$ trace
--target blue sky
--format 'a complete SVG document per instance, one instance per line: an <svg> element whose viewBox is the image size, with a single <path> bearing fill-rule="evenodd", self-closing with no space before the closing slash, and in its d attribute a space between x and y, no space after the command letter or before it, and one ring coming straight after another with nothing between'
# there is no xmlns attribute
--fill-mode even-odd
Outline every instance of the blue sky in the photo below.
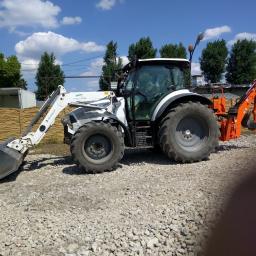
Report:
<svg viewBox="0 0 256 256"><path fill-rule="evenodd" d="M111 40L118 42L118 52L125 62L129 45L144 36L150 36L156 48L160 48L163 44L181 42L186 46L194 41L199 32L206 31L206 39L200 45L195 55L193 68L194 72L199 72L198 59L202 50L209 41L224 38L230 48L235 40L245 38L256 40L256 31L254 17L256 6L256 1L250 0L239 1L223 0L208 1L198 0L191 1L179 0L47 0L0 0L0 19L1 51L7 56L16 54L21 62L24 78L29 82L29 89L36 90L34 83L35 70L42 52L47 51L54 52L66 75L95 75L100 74L105 45ZM97 80L79 79L75 80L67 79L65 85L68 90L84 91L89 90L96 90L98 86Z"/></svg>

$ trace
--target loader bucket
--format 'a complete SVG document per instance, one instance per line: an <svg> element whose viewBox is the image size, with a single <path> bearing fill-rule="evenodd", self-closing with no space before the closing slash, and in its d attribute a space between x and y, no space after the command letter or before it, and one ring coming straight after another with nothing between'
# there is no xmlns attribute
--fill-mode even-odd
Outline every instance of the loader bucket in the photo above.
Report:
<svg viewBox="0 0 256 256"><path fill-rule="evenodd" d="M18 170L22 163L24 158L23 154L15 150L8 147L7 148L7 144L11 141L9 140L1 144L0 145L0 179L2 179L6 177L12 173Z"/></svg>

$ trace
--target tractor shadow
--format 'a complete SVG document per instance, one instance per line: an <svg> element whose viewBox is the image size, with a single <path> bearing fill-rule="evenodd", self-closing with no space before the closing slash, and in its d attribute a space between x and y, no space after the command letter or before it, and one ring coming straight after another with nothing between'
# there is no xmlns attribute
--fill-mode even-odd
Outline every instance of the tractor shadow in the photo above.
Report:
<svg viewBox="0 0 256 256"><path fill-rule="evenodd" d="M123 166L137 165L150 164L155 165L153 164L160 165L169 165L171 164L176 165L177 163L169 159L164 155L160 152L153 152L152 150L148 149L127 149L126 148L125 153L123 158L113 171L125 167ZM62 171L64 174L71 175L95 175L93 174L87 174L80 169L75 165L71 163L72 166L65 167ZM107 170L105 173L108 172Z"/></svg>
<svg viewBox="0 0 256 256"><path fill-rule="evenodd" d="M51 157L43 157L39 159L29 160L25 160L19 170L5 178L0 180L0 184L5 183L11 182L15 181L21 172L33 172L47 166L53 167L54 166L59 166L59 167L67 165L69 166L63 168L62 172L67 175L95 175L93 174L86 174L85 172L75 165L71 157L72 156L53 156ZM156 152L151 149L126 149L123 159L121 161L113 171L120 168L124 166L149 164L154 165L175 165L180 164L166 157L162 152L156 151ZM250 148L249 146L235 145L227 145L223 144L218 147L215 153L219 153L224 151L228 151L236 149L241 149Z"/></svg>
<svg viewBox="0 0 256 256"><path fill-rule="evenodd" d="M249 146L245 146L239 145L241 146L235 145L228 145L222 144L224 145L219 145L216 150L216 153L220 152L233 150L236 149L247 149L252 147Z"/></svg>
<svg viewBox="0 0 256 256"><path fill-rule="evenodd" d="M159 151L155 151L151 149L127 149L126 148L125 153L123 158L113 171L114 171L125 166L138 165L150 164L151 165L177 165L181 163L178 163L173 160L171 160L161 152ZM70 166L63 168L62 172L65 174L70 175L95 175L93 174L87 174L73 163L71 158L67 157L62 160L70 161L69 162ZM223 151L227 151L235 149L249 148L250 147L231 145L220 145L216 151L216 153ZM67 164L67 162L64 163Z"/></svg>
<svg viewBox="0 0 256 256"><path fill-rule="evenodd" d="M25 159L23 163L17 171L4 178L5 179L0 180L0 184L5 183L7 183L15 181L22 171L23 172L33 172L38 170L44 167L49 166L60 166L70 164L70 165L74 163L73 162L70 156L64 156L66 157L60 156L55 156L51 157L44 157L39 159L31 160L27 160Z"/></svg>
<svg viewBox="0 0 256 256"><path fill-rule="evenodd" d="M23 167L23 171L35 171L44 167L49 166L55 166L70 165L74 164L72 159L71 156L54 156L52 157L44 157L37 160L35 160L25 161Z"/></svg>
<svg viewBox="0 0 256 256"><path fill-rule="evenodd" d="M161 150L156 151L152 149L126 149L125 152L123 159L121 160L121 164L126 165L146 164L169 165L174 165L178 164L175 161L171 160L160 151Z"/></svg>

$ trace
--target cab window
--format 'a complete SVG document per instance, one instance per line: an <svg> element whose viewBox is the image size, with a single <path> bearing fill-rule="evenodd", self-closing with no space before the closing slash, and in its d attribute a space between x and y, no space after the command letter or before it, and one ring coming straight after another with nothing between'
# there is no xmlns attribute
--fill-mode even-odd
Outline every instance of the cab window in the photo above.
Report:
<svg viewBox="0 0 256 256"><path fill-rule="evenodd" d="M135 116L137 120L148 120L150 119L155 107L162 97L171 91L179 90L184 89L185 85L183 70L177 66L149 65L147 66L143 66L137 71L136 80L136 86L134 99L135 109Z"/></svg>

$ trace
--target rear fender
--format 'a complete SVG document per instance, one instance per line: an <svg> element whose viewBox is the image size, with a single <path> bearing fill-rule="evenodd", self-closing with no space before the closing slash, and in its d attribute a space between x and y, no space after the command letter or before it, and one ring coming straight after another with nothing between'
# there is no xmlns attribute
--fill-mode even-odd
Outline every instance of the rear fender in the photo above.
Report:
<svg viewBox="0 0 256 256"><path fill-rule="evenodd" d="M159 102L154 111L152 117L151 121L154 122L158 120L163 116L171 109L175 107L181 103L185 103L190 101L195 102L199 102L204 105L212 105L212 101L204 96L191 92L187 90L182 90L177 94L171 93L166 96Z"/></svg>

